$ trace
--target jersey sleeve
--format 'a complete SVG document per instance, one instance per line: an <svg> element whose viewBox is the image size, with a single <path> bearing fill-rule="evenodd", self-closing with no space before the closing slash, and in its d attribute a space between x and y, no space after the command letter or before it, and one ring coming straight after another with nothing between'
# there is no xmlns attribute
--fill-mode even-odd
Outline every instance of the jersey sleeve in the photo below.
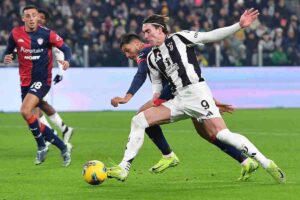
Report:
<svg viewBox="0 0 300 200"><path fill-rule="evenodd" d="M56 47L64 53L64 59L68 61L72 60L71 59L71 57L72 53L70 48L65 44L63 40L59 35L52 31L50 31L50 41L49 39L51 46Z"/></svg>
<svg viewBox="0 0 300 200"><path fill-rule="evenodd" d="M127 92L128 93L134 95L140 88L144 83L147 77L147 74L148 68L146 60L145 60L138 62L138 68L137 73L136 73L129 89Z"/></svg>
<svg viewBox="0 0 300 200"><path fill-rule="evenodd" d="M162 80L160 74L160 73L156 67L155 68L155 64L151 59L151 57L152 53L150 53L147 58L147 63L149 67L150 74L150 78L152 83L152 90L153 94L157 93L161 93L162 89L163 89Z"/></svg>
<svg viewBox="0 0 300 200"><path fill-rule="evenodd" d="M55 47L59 48L62 47L62 46L64 43L63 39L56 33L54 31L50 31L50 44Z"/></svg>
<svg viewBox="0 0 300 200"><path fill-rule="evenodd" d="M175 33L174 35L176 35L186 44L202 43L206 44L205 43L215 42L223 39L233 34L239 30L241 29L239 23L237 23L230 26L225 27L217 29L207 32L186 31L183 31Z"/></svg>
<svg viewBox="0 0 300 200"><path fill-rule="evenodd" d="M12 54L15 48L16 48L16 44L14 40L13 35L11 32L8 39L8 43L4 53L4 55L11 54Z"/></svg>

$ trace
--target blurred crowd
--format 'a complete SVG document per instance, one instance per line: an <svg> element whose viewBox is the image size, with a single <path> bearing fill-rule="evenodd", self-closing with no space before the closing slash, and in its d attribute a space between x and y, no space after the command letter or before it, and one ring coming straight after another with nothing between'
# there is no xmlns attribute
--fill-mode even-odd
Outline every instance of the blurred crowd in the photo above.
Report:
<svg viewBox="0 0 300 200"><path fill-rule="evenodd" d="M197 50L198 59L202 66L216 66L215 51L215 46L219 45L221 54L220 59L221 66L253 66L258 65L258 46L263 46L263 65L270 66L300 65L299 20L296 14L289 9L288 1L282 0L163 0L46 0L42 1L34 0L0 0L0 45L6 45L9 33L13 27L22 24L20 14L24 5L33 4L50 12L50 22L48 26L57 32L73 50L72 66L83 66L83 45L89 45L89 66L128 66L128 61L119 50L119 44L122 34L129 32L135 32L142 36L141 29L142 19L152 14L161 14L170 16L169 27L170 33L182 30L207 31L237 23L241 15L247 8L257 8L260 13L259 19L249 28L238 32L232 36L216 44L211 44Z"/></svg>

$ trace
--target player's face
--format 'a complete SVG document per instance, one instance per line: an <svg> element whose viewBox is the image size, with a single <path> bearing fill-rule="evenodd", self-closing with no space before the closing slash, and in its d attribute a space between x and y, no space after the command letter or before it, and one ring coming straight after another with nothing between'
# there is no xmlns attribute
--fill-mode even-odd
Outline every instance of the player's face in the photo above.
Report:
<svg viewBox="0 0 300 200"><path fill-rule="evenodd" d="M39 13L38 25L39 23L41 26L45 26L46 24L46 17L43 13Z"/></svg>
<svg viewBox="0 0 300 200"><path fill-rule="evenodd" d="M160 40L162 32L162 30L161 28L157 28L155 27L151 24L143 24L143 26L142 30L144 34L144 38L145 38L147 42L153 46L157 46L161 45L162 41Z"/></svg>
<svg viewBox="0 0 300 200"><path fill-rule="evenodd" d="M24 11L23 15L22 20L25 24L26 31L35 31L37 29L39 17L38 12L37 10L33 8L34 9L29 9Z"/></svg>
<svg viewBox="0 0 300 200"><path fill-rule="evenodd" d="M136 58L138 54L138 44L137 46L136 42L133 41L128 44L124 44L121 49L123 53L124 53L127 58L134 60L136 60Z"/></svg>

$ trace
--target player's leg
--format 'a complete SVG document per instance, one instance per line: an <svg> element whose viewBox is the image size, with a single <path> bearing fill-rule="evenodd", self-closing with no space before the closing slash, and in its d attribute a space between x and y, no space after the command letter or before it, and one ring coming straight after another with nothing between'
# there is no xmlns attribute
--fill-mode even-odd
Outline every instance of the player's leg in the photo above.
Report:
<svg viewBox="0 0 300 200"><path fill-rule="evenodd" d="M239 134L230 132L228 129L215 104L210 90L205 82L201 82L190 87L184 91L182 95L185 102L185 112L203 122L203 126L207 133L210 137L214 137L224 143L228 144L245 153L250 157L256 159L278 182L285 182L285 177L283 173L274 163L274 162L266 158L247 138Z"/></svg>
<svg viewBox="0 0 300 200"><path fill-rule="evenodd" d="M68 143L72 136L74 132L74 130L73 128L68 126L65 124L60 116L52 106L46 101L42 101L40 105L40 108L46 113L49 118L61 131L63 135L63 139L65 143Z"/></svg>
<svg viewBox="0 0 300 200"><path fill-rule="evenodd" d="M166 139L160 126L159 125L155 125L147 128L145 130L146 133L156 146L158 147L162 154L162 158L153 166L148 170L155 173L160 172L170 167L173 167L179 164L179 160L175 153L172 151ZM139 113L149 108L153 107L153 104L151 100L150 100L141 107L138 112Z"/></svg>
<svg viewBox="0 0 300 200"><path fill-rule="evenodd" d="M153 107L141 112L133 117L131 123L131 129L126 147L123 158L120 164L111 168L108 168L108 176L123 181L127 178L130 168L132 162L142 145L144 140L144 133L146 128L150 126L170 122L171 113L170 109L162 105L157 107Z"/></svg>
<svg viewBox="0 0 300 200"><path fill-rule="evenodd" d="M47 149L45 145L44 138L56 146L61 150L61 153L65 164L67 160L70 164L70 155L68 147L53 133L53 130L43 124L39 124L37 119L32 112L35 107L37 107L40 101L45 95L49 91L50 87L48 85L41 82L35 82L29 87L22 88L22 96L23 102L21 108L21 113L24 118L28 123L32 132L37 139L38 145L38 150L36 159L35 164L41 164L45 160ZM69 158L65 157L66 151ZM44 126L43 130L41 130L40 126Z"/></svg>
<svg viewBox="0 0 300 200"><path fill-rule="evenodd" d="M26 122L27 122L30 129L37 143L38 149L38 151L45 151L46 147L44 139L40 131L39 123L37 118L32 112L33 109L37 106L39 102L39 98L36 96L32 94L26 92L25 96L22 91L22 96L24 95L24 97L21 105L20 112Z"/></svg>
<svg viewBox="0 0 300 200"><path fill-rule="evenodd" d="M221 117L217 117L219 118L215 118L204 120L204 124L205 128L210 135L215 135L216 138L223 142L232 146L258 161L267 172L278 182L280 183L284 183L285 181L285 176L282 170L271 160L267 158L256 148L254 144L249 141L245 136L235 133L231 132L229 129L228 130L224 121Z"/></svg>
<svg viewBox="0 0 300 200"><path fill-rule="evenodd" d="M47 126L45 124L41 123L40 126L40 130L41 132L44 136L46 141L48 141L55 146L61 151L61 155L63 158L63 164L64 166L68 166L71 162L71 154L72 146L69 144L65 144L58 136L54 134L53 129L51 129Z"/></svg>
<svg viewBox="0 0 300 200"><path fill-rule="evenodd" d="M42 112L40 108L39 107L35 107L33 111L36 116L39 120L39 122L44 124L51 129L53 129L54 133L56 136L57 134L57 132L52 128L50 124L43 113ZM51 144L50 142L46 141L45 143L48 148Z"/></svg>
<svg viewBox="0 0 300 200"><path fill-rule="evenodd" d="M210 134L204 129L203 123L199 122L194 118L192 118L192 121L197 132L200 136L209 142L213 144L219 148L234 159L241 164L242 168L241 173L241 177L240 175L239 180L245 180L249 179L252 174L256 171L258 167L258 163L254 160L251 158L246 156L242 151L238 150L234 147L225 143L224 143L212 135L208 135Z"/></svg>

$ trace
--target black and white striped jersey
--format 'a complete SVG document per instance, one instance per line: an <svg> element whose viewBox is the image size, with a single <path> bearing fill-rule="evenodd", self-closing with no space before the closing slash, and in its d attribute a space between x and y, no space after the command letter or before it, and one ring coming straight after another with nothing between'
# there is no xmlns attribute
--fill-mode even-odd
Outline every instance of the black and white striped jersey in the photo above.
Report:
<svg viewBox="0 0 300 200"><path fill-rule="evenodd" d="M200 43L204 43L213 42L220 40L232 34L240 29L239 23L230 26L214 30L209 32L181 31L167 36L165 40L161 45L157 47L153 47L151 52L148 54L147 61L150 72L150 77L152 81L152 85L153 93L159 93L162 89L161 79L159 75L163 74L169 82L174 94L178 90L191 84L195 84L204 80L201 75L201 71L198 63L194 49L194 44Z"/></svg>

